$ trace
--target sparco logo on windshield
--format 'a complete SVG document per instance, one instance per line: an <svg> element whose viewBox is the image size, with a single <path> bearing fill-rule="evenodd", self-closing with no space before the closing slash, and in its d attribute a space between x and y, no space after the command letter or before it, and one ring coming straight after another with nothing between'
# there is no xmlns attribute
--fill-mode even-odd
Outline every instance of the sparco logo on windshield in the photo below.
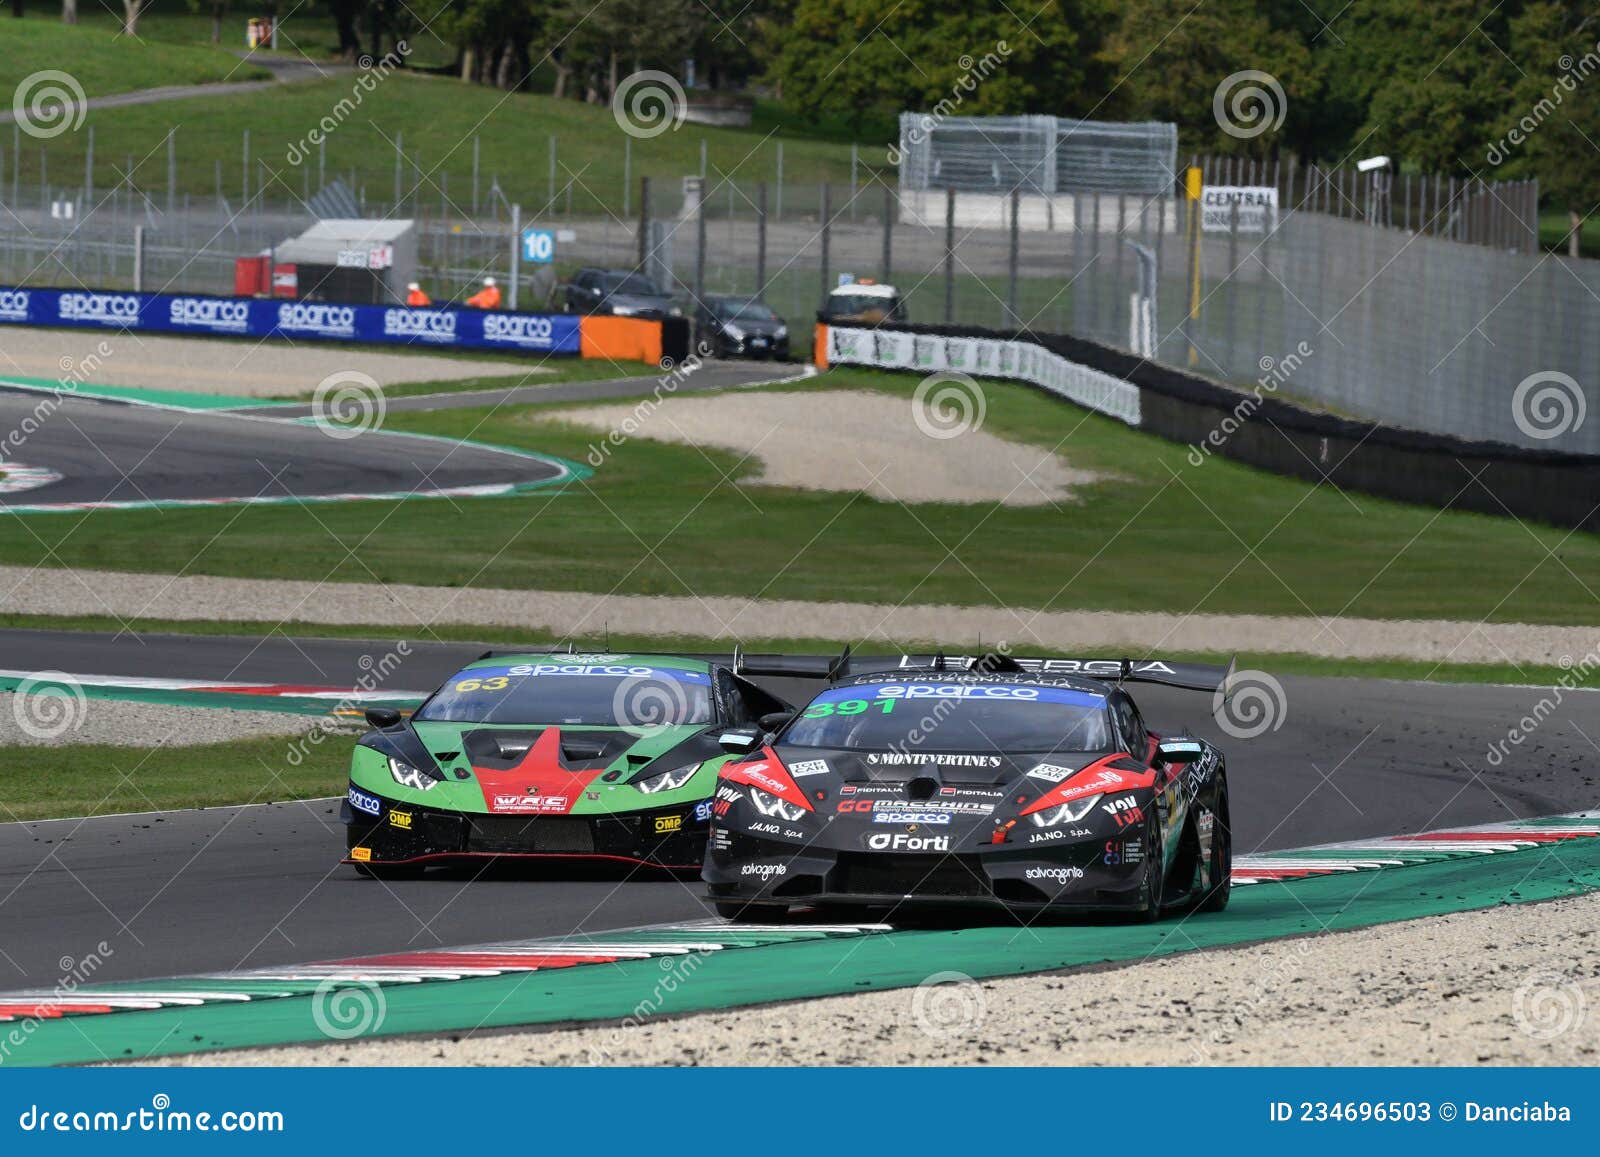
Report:
<svg viewBox="0 0 1600 1157"><path fill-rule="evenodd" d="M355 315L352 307L313 303L286 303L279 306L276 325L280 330L346 336L353 335Z"/></svg>
<svg viewBox="0 0 1600 1157"><path fill-rule="evenodd" d="M483 332L486 340L545 347L551 343L553 328L552 319L542 316L489 314L484 317Z"/></svg>
<svg viewBox="0 0 1600 1157"><path fill-rule="evenodd" d="M396 337L418 337L424 340L441 341L451 341L455 338L457 317L454 313L432 310L416 310L393 308L384 312L384 335Z"/></svg>
<svg viewBox="0 0 1600 1157"><path fill-rule="evenodd" d="M63 293L59 299L58 312L60 319L110 323L121 325L137 325L140 300L134 295L90 293Z"/></svg>
<svg viewBox="0 0 1600 1157"><path fill-rule="evenodd" d="M27 320L28 316L30 297L29 291L24 290L0 291L0 319L11 320Z"/></svg>
<svg viewBox="0 0 1600 1157"><path fill-rule="evenodd" d="M204 298L178 297L171 301L169 307L169 322L179 326L202 326L213 328L244 331L248 326L249 307L247 302Z"/></svg>

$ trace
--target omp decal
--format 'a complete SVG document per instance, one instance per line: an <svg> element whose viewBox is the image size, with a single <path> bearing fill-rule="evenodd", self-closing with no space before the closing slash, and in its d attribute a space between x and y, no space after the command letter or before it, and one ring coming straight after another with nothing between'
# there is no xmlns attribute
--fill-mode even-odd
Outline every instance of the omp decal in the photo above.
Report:
<svg viewBox="0 0 1600 1157"><path fill-rule="evenodd" d="M1600 812L1587 812L1544 818L1501 822L1467 828L1360 840L1298 849L1235 857L1231 882L1239 886L1274 880L1288 880L1339 873L1378 870L1430 863L1442 860L1503 853L1566 840L1600 837Z"/></svg>

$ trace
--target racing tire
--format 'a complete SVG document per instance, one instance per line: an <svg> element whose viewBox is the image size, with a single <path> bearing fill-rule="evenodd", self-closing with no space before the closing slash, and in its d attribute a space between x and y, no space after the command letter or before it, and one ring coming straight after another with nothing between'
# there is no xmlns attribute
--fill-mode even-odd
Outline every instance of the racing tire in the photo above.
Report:
<svg viewBox="0 0 1600 1157"><path fill-rule="evenodd" d="M1218 786L1208 875L1210 886L1196 908L1202 912L1220 912L1228 906L1231 890L1232 851L1227 792L1225 784Z"/></svg>
<svg viewBox="0 0 1600 1157"><path fill-rule="evenodd" d="M744 903L737 901L718 901L715 905L718 916L736 923L757 924L770 924L782 922L787 917L788 905L779 904Z"/></svg>
<svg viewBox="0 0 1600 1157"><path fill-rule="evenodd" d="M1140 890L1140 903L1135 913L1139 922L1154 922L1162 917L1165 901L1166 866L1164 855L1164 846L1154 804L1152 801L1150 818L1147 822L1145 830L1145 857L1146 871Z"/></svg>

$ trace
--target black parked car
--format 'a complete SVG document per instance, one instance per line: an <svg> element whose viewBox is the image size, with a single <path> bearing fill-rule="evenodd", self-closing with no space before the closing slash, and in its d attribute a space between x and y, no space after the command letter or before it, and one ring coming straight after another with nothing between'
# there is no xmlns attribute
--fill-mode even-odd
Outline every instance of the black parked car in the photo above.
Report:
<svg viewBox="0 0 1600 1157"><path fill-rule="evenodd" d="M682 311L673 301L670 293L660 288L644 274L622 270L586 268L578 271L571 282L559 289L561 309L569 313L606 314L617 316L656 319L682 316Z"/></svg>
<svg viewBox="0 0 1600 1157"><path fill-rule="evenodd" d="M729 295L707 295L695 311L695 342L698 349L709 348L719 357L775 358L786 361L789 357L789 335L784 321L760 298Z"/></svg>

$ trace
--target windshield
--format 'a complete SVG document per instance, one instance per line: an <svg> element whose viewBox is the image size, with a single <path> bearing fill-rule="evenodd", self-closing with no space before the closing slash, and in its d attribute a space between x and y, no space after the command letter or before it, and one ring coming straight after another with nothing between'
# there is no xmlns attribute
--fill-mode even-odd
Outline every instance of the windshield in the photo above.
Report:
<svg viewBox="0 0 1600 1157"><path fill-rule="evenodd" d="M618 293L643 296L664 296L647 277L634 274L613 274L603 276L603 285L606 293Z"/></svg>
<svg viewBox="0 0 1600 1157"><path fill-rule="evenodd" d="M898 307L898 298L866 294L832 294L829 300L829 311L835 314L851 314L876 313L888 315Z"/></svg>
<svg viewBox="0 0 1600 1157"><path fill-rule="evenodd" d="M728 320L772 321L777 319L775 312L765 304L760 302L729 302L718 305L718 312L721 317Z"/></svg>
<svg viewBox="0 0 1600 1157"><path fill-rule="evenodd" d="M1109 746L1106 701L1102 695L1072 689L1027 684L886 682L830 689L817 696L781 738L787 745L869 750L902 750L909 746L942 752L1041 752L1106 750Z"/></svg>
<svg viewBox="0 0 1600 1157"><path fill-rule="evenodd" d="M419 721L470 723L654 727L711 723L710 676L706 673L623 662L592 664L550 662L471 667L451 678L413 717Z"/></svg>

